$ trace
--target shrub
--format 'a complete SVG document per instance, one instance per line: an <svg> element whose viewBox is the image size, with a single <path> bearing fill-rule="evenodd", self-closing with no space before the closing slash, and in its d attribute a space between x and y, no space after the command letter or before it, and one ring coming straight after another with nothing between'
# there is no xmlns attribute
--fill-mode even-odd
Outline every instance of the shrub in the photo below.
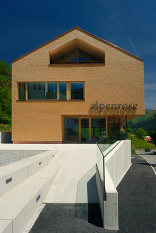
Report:
<svg viewBox="0 0 156 233"><path fill-rule="evenodd" d="M146 132L143 128L140 128L136 130L136 136L141 139L145 139L143 138L145 137L147 133Z"/></svg>

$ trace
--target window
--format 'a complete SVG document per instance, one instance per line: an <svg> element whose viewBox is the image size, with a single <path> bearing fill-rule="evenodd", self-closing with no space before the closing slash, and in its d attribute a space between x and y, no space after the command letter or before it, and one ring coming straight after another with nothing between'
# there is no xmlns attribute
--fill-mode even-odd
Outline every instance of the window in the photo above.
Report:
<svg viewBox="0 0 156 233"><path fill-rule="evenodd" d="M28 83L28 99L32 99L37 100L45 99L45 83L39 82L31 82L33 83Z"/></svg>
<svg viewBox="0 0 156 233"><path fill-rule="evenodd" d="M79 140L79 119L77 118L65 118L64 121L64 141L67 142L72 142L70 141L78 142Z"/></svg>
<svg viewBox="0 0 156 233"><path fill-rule="evenodd" d="M67 86L69 95L68 96L68 100L83 100L84 98L84 93L83 82L37 82L29 82L27 83L19 83L18 86L18 99L21 100L67 100ZM27 96L26 93L26 86L27 88ZM68 83L68 87L67 85ZM57 92L58 90L58 94Z"/></svg>
<svg viewBox="0 0 156 233"><path fill-rule="evenodd" d="M65 100L66 98L66 83L59 83L59 99L61 100Z"/></svg>
<svg viewBox="0 0 156 233"><path fill-rule="evenodd" d="M19 90L19 100L25 100L26 99L25 88L25 83L20 83L18 84Z"/></svg>
<svg viewBox="0 0 156 233"><path fill-rule="evenodd" d="M45 82L47 83L41 82L36 82L34 83L28 83L28 99L38 100L51 99L57 99L57 83L53 82Z"/></svg>
<svg viewBox="0 0 156 233"><path fill-rule="evenodd" d="M57 54L51 55L50 60L50 64L78 64L97 63L104 63L104 54L100 55L98 54L96 58L95 53L93 53L94 55L87 53L89 52L84 51L79 48L75 48L75 49L68 52L63 55L59 56L55 55Z"/></svg>
<svg viewBox="0 0 156 233"><path fill-rule="evenodd" d="M79 100L82 100L83 98L83 83L82 82L80 83L71 83L71 99L73 100L77 100L75 99Z"/></svg>
<svg viewBox="0 0 156 233"><path fill-rule="evenodd" d="M91 138L92 142L95 142L101 138L101 137L106 136L106 123L105 118L92 118L91 121Z"/></svg>
<svg viewBox="0 0 156 233"><path fill-rule="evenodd" d="M57 99L57 83L55 82L48 82L50 83L45 83L46 85L46 92L45 90L46 94L46 99Z"/></svg>

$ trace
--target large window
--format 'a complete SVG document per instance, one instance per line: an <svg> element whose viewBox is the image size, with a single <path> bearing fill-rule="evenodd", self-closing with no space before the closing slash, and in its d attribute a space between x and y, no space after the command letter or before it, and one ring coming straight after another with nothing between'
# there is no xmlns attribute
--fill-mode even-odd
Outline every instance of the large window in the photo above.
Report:
<svg viewBox="0 0 156 233"><path fill-rule="evenodd" d="M65 117L64 120L64 141L67 142L81 142L85 143L92 142L94 143L98 141L101 137L106 136L106 122L105 118L101 118L95 117L97 118L91 117L84 117L76 116L72 118L69 118ZM91 124L89 123L90 121L91 123Z"/></svg>
<svg viewBox="0 0 156 233"><path fill-rule="evenodd" d="M83 82L29 82L25 83L18 83L18 99L21 100L67 100L67 83L68 85L68 100L82 100L84 99L84 95Z"/></svg>
<svg viewBox="0 0 156 233"><path fill-rule="evenodd" d="M82 82L80 83L71 83L71 99L74 100L82 100L83 98L83 83Z"/></svg>
<svg viewBox="0 0 156 233"><path fill-rule="evenodd" d="M26 99L25 88L25 83L19 83L18 88L19 86L19 100L25 100Z"/></svg>
<svg viewBox="0 0 156 233"><path fill-rule="evenodd" d="M57 83L53 83L51 82L47 83L41 82L34 82L32 83L28 83L28 99L38 100L51 99L57 99Z"/></svg>
<svg viewBox="0 0 156 233"><path fill-rule="evenodd" d="M32 83L28 83L28 99L35 99L33 100L41 99L45 99L45 84L41 82L34 82Z"/></svg>
<svg viewBox="0 0 156 233"><path fill-rule="evenodd" d="M79 48L76 48L60 56L55 53L56 54L51 55L50 60L50 64L78 64L97 63L104 63L104 54L100 55L94 52L95 53L91 54Z"/></svg>
<svg viewBox="0 0 156 233"><path fill-rule="evenodd" d="M91 121L91 138L92 142L95 142L101 138L101 137L106 136L106 123L105 118L92 118Z"/></svg>
<svg viewBox="0 0 156 233"><path fill-rule="evenodd" d="M78 142L79 140L79 119L77 118L65 118L64 121L64 141L67 142Z"/></svg>

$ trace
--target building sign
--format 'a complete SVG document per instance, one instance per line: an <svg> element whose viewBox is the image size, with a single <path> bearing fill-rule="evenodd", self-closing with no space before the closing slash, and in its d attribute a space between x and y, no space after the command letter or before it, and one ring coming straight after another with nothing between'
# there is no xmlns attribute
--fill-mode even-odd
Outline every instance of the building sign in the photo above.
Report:
<svg viewBox="0 0 156 233"><path fill-rule="evenodd" d="M93 111L97 111L102 112L106 110L108 111L115 110L127 111L127 110L131 111L135 111L137 109L138 105L136 104L99 104L97 100L96 103L97 104L93 104L90 106L90 110Z"/></svg>

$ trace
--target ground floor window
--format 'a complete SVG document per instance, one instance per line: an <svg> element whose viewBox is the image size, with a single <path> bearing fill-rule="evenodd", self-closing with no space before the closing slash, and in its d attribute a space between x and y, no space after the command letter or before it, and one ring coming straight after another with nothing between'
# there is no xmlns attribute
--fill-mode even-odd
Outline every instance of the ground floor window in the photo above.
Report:
<svg viewBox="0 0 156 233"><path fill-rule="evenodd" d="M79 119L77 118L65 118L64 121L64 141L69 142L79 142Z"/></svg>
<svg viewBox="0 0 156 233"><path fill-rule="evenodd" d="M87 142L85 143L89 142L89 118L82 118L79 120L81 120L80 124L81 128L80 126L81 134L81 142Z"/></svg>
<svg viewBox="0 0 156 233"><path fill-rule="evenodd" d="M120 122L119 118L110 118L110 121L108 117L106 122L106 118L98 117L73 117L75 118L69 117L65 117L64 120L64 142L76 142L87 143L92 142L92 143L96 142L101 138L104 136L112 135L110 134L120 130Z"/></svg>
<svg viewBox="0 0 156 233"><path fill-rule="evenodd" d="M105 118L92 118L91 121L91 141L94 142L95 142L101 138L101 137L106 136L106 122Z"/></svg>

